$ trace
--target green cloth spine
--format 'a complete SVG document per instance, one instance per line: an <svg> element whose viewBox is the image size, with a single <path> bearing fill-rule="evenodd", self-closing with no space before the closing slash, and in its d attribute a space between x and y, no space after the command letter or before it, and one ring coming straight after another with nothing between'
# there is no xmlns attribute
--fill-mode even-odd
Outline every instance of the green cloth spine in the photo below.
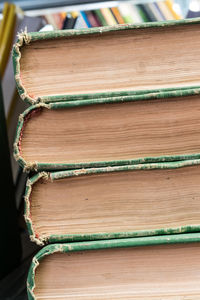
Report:
<svg viewBox="0 0 200 300"><path fill-rule="evenodd" d="M17 88L20 95L22 99L30 104L33 104L41 102L64 101L71 99L77 99L81 100L90 99L94 98L94 99L120 96L135 95L143 95L149 93L158 94L157 98L158 97L163 97L163 93L168 91L180 93L180 95L185 95L185 93L189 91L189 94L198 93L200 86L188 86L183 88L177 87L167 89L163 88L159 90L157 89L137 91L128 91L112 92L108 93L106 92L94 94L88 93L90 94L75 95L51 95L40 97L35 98L28 94L25 88L21 79L20 72L20 68L21 48L26 45L28 45L32 42L42 40L52 39L56 39L75 36L90 35L96 34L100 33L101 34L108 32L118 32L126 30L141 30L145 28L157 28L165 26L166 27L182 25L183 26L187 26L187 24L200 24L200 18L195 19L177 20L157 22L150 22L138 24L131 24L110 26L89 28L84 29L80 30L65 30L45 32L39 32L27 33L25 32L20 34L17 42L13 48L13 57L14 71Z"/></svg>
<svg viewBox="0 0 200 300"><path fill-rule="evenodd" d="M57 235L53 234L49 236L42 237L37 234L34 230L32 222L31 214L30 201L31 196L32 188L35 183L42 178L45 180L49 179L52 181L60 179L69 177L73 177L103 173L120 172L138 170L168 169L173 169L200 164L200 159L196 160L189 160L177 162L158 163L146 164L131 165L110 167L101 168L97 168L74 170L55 172L41 172L28 179L26 187L25 198L25 209L24 214L28 230L31 240L35 242L40 245L44 245L45 243L49 243L73 241L94 240L106 239L123 238L145 236L161 235L181 233L190 232L200 232L200 225L190 226L190 225L178 227L170 228L165 228L150 230L145 230L122 232L104 233L82 234L71 234Z"/></svg>
<svg viewBox="0 0 200 300"><path fill-rule="evenodd" d="M25 161L20 148L23 129L24 124L29 114L35 110L42 108L53 109L65 109L74 107L105 103L114 103L146 100L155 99L161 95L149 94L144 95L131 96L112 98L114 97L107 98L82 100L59 102L43 103L39 103L35 105L31 106L20 115L18 123L16 132L16 136L14 146L14 155L16 159L19 163L22 168L26 171L34 170L38 171L45 170L57 170L74 169L95 167L114 166L145 163L161 162L172 161L178 161L196 159L200 159L200 153L191 154L189 153L181 155L173 155L171 156L167 155L156 157L147 157L143 158L126 160L100 161L73 163L55 163L53 161L50 163L41 162L39 163L35 161L33 162ZM197 91L190 91L177 91L162 93L162 98L182 95L184 93L185 95L193 93L195 96L197 93Z"/></svg>
<svg viewBox="0 0 200 300"><path fill-rule="evenodd" d="M68 253L76 251L101 250L100 249L122 248L129 247L135 247L153 245L171 244L184 243L191 243L200 241L200 233L193 233L189 234L185 234L166 236L147 237L143 237L123 239L104 240L98 241L76 242L72 243L56 244L49 245L41 249L34 257L30 266L28 275L27 284L28 300L37 300L34 293L35 285L35 276L36 270L43 258L54 253Z"/></svg>

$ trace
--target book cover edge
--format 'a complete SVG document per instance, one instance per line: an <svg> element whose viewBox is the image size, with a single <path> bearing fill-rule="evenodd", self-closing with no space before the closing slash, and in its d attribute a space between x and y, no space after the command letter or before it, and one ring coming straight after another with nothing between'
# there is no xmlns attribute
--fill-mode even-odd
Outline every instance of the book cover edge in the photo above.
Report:
<svg viewBox="0 0 200 300"><path fill-rule="evenodd" d="M189 225L177 227L154 229L132 231L120 232L105 233L77 234L66 234L60 235L56 234L41 236L36 232L34 231L34 227L32 221L30 204L31 198L32 186L40 179L53 181L69 177L74 177L94 174L105 173L118 172L131 171L142 170L165 169L175 169L189 166L198 165L200 164L200 159L195 160L180 161L161 163L154 163L133 165L119 166L99 168L95 168L75 170L62 171L56 172L40 172L36 174L32 177L27 180L25 194L24 198L25 200L24 215L28 230L31 241L32 241L41 246L49 243L64 242L87 241L93 240L130 238L137 237L165 235L183 233L199 232L200 228L200 225Z"/></svg>
<svg viewBox="0 0 200 300"><path fill-rule="evenodd" d="M111 26L98 27L90 28L67 30L59 30L43 32L34 32L28 33L25 31L18 34L18 41L14 44L12 54L14 70L14 75L18 92L22 100L30 104L35 104L39 102L45 101L45 97L43 97L43 100L39 97L36 99L32 96L28 94L23 84L20 74L20 63L21 53L20 49L24 46L29 44L33 41L48 39L53 39L71 36L75 36L79 35L100 33L101 34L107 32L124 30L133 29L139 29L151 27L158 27L179 25L196 24L200 24L200 18L196 18L192 19L175 20L156 22L149 22L138 24L119 24ZM138 91L138 94L142 94L146 91ZM191 90L195 87L188 87L186 88ZM49 101L51 101L52 96L48 96ZM176 90L176 88L171 88L172 92ZM66 99L69 98L69 95L66 95ZM101 94L106 96L106 92ZM165 91L162 88L161 91ZM155 92L152 89L151 92Z"/></svg>
<svg viewBox="0 0 200 300"><path fill-rule="evenodd" d="M96 250L100 249L121 248L142 246L159 245L166 244L187 243L200 242L200 233L189 233L189 234L157 236L132 238L120 239L93 241L79 242L59 244L59 243L55 244L51 244L44 247L33 257L32 262L29 269L27 280L27 291L29 300L35 300L36 298L34 293L35 285L35 276L36 270L39 265L41 260L46 256L58 252L64 253L78 251Z"/></svg>
<svg viewBox="0 0 200 300"><path fill-rule="evenodd" d="M87 162L75 163L56 163L52 162L50 163L36 162L38 161L30 162L25 160L22 155L21 150L21 143L23 130L26 120L27 116L30 116L36 110L41 108L54 109L72 107L82 106L86 105L95 104L94 100L87 100L81 101L72 101L49 103L50 104L41 103L33 105L28 108L21 114L19 116L13 148L13 154L16 160L26 173L32 170L37 171L47 171L71 169L90 168L94 167L119 166L123 166L133 164L154 163L178 161L187 160L194 160L200 158L200 153L191 154L173 155L166 155L154 157L147 157L135 159L131 159L104 161ZM100 104L101 103L125 102L123 99L122 100L108 101L102 100L104 101L99 102L99 99L96 103ZM143 95L142 100L152 99L152 94L150 98L149 95ZM130 99L125 101L136 101L136 98ZM155 99L155 95L153 95L153 99ZM175 95L177 97L177 91Z"/></svg>

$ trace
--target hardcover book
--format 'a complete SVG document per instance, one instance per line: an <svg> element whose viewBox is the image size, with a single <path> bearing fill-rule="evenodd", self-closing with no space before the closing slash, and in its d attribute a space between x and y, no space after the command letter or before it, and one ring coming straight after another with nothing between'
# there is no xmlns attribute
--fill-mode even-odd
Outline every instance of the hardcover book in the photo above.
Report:
<svg viewBox="0 0 200 300"><path fill-rule="evenodd" d="M155 95L146 94L141 97L122 99L81 100L60 102L42 103L31 106L19 117L18 129L14 146L15 157L26 171L31 170L51 170L109 166L142 163L183 160L200 158L200 121L199 117L200 103L200 95L195 95L155 99Z"/></svg>
<svg viewBox="0 0 200 300"><path fill-rule="evenodd" d="M167 90L179 90L181 94L187 89L191 89L191 93L200 88L199 78L200 74L199 63L200 59L199 48L199 30L200 18L183 20L146 23L131 25L119 25L77 30L70 30L36 33L24 33L19 35L18 42L14 45L13 54L16 81L19 93L24 100L32 104L40 102L61 101L71 99L92 99L113 96L120 96L158 92L162 95Z"/></svg>
<svg viewBox="0 0 200 300"><path fill-rule="evenodd" d="M199 259L200 253L200 249L199 245L200 237L199 233L153 237L121 239L105 241L96 241L78 242L66 244L54 244L44 247L33 259L29 272L27 284L29 300L42 299L59 299L94 300L129 299L136 300L140 299L151 300L160 299L164 300L187 299L198 300L200 297L200 276L199 272L200 264Z"/></svg>
<svg viewBox="0 0 200 300"><path fill-rule="evenodd" d="M200 178L200 160L190 160L179 162L146 164L75 170L49 173L45 172L38 173L27 181L25 200L25 218L31 240L41 245L46 243L87 240L92 240L169 234L200 231L200 188L199 184Z"/></svg>

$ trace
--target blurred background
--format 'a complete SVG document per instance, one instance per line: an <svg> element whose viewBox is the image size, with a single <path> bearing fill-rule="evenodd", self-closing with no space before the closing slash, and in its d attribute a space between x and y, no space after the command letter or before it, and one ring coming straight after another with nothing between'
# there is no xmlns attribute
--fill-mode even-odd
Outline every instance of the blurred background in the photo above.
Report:
<svg viewBox="0 0 200 300"><path fill-rule="evenodd" d="M163 1L141 0L124 1L64 0L60 0L56 1L52 0L31 0L33 1L20 0L5 2L0 0L0 127L1 173L0 224L0 299L5 300L20 299L24 300L27 299L26 290L26 279L29 266L31 260L36 251L38 251L38 246L30 242L23 216L24 203L23 198L27 176L14 160L12 152L18 118L19 114L25 110L27 106L19 97L16 88L13 74L12 55L12 46L16 42L18 33L25 31L29 32L38 31L44 31L78 29L129 23L129 24L170 20L178 20L186 18L191 18L200 17L200 0L167 0Z"/></svg>

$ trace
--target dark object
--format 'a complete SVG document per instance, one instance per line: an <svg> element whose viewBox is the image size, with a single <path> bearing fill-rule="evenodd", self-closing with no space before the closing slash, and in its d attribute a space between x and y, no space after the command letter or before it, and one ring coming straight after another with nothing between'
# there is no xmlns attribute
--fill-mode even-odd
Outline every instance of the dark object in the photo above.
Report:
<svg viewBox="0 0 200 300"><path fill-rule="evenodd" d="M0 280L4 277L10 272L17 266L19 265L21 257L21 246L19 230L17 219L17 212L15 204L15 193L12 175L8 142L6 123L4 112L3 98L1 89L0 85L0 122L1 120L0 132L1 148L0 146L1 172L4 178L1 178L1 194L2 196L0 202L0 236L1 240L0 255Z"/></svg>
<svg viewBox="0 0 200 300"><path fill-rule="evenodd" d="M150 9L147 4L139 4L138 6L143 12L146 17L147 20L148 18L148 21L155 22L153 21L157 21L155 17Z"/></svg>
<svg viewBox="0 0 200 300"><path fill-rule="evenodd" d="M200 17L200 11L194 11L188 10L188 12L186 16L186 18L195 18Z"/></svg>
<svg viewBox="0 0 200 300"><path fill-rule="evenodd" d="M76 22L76 19L78 18L74 18L70 13L68 13L63 23L63 25L62 29L73 29Z"/></svg>
<svg viewBox="0 0 200 300"><path fill-rule="evenodd" d="M90 24L90 27L97 27L101 26L101 24L94 13L91 11L87 11L85 12L88 20Z"/></svg>

